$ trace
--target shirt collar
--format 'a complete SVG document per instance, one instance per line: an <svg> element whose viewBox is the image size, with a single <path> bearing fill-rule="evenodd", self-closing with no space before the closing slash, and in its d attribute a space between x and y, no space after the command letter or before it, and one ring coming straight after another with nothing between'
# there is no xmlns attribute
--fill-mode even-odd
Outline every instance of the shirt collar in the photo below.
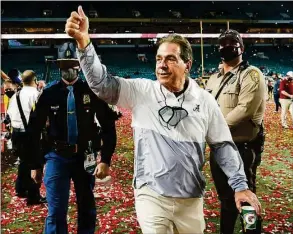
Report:
<svg viewBox="0 0 293 234"><path fill-rule="evenodd" d="M22 90L25 89L32 89L37 90L37 87L28 86L24 86L23 85Z"/></svg>
<svg viewBox="0 0 293 234"><path fill-rule="evenodd" d="M81 81L82 83L82 80L78 78L73 82L70 83L61 78L60 82L58 83L61 85L62 89L67 89L67 86L69 86L68 84L72 85L73 87L77 86Z"/></svg>
<svg viewBox="0 0 293 234"><path fill-rule="evenodd" d="M225 69L221 68L219 74L218 72L217 78L222 77L220 76L224 75L224 70Z"/></svg>
<svg viewBox="0 0 293 234"><path fill-rule="evenodd" d="M167 97L175 97L175 94L172 92L171 92L162 85L161 85L159 81L157 79L156 83L157 87L162 90L163 94ZM188 85L184 93L180 94L177 98L181 97L183 94L187 94L190 91L191 87L191 82L193 82L193 81L189 76L188 78L189 80Z"/></svg>
<svg viewBox="0 0 293 234"><path fill-rule="evenodd" d="M227 76L231 74L235 75L237 72L239 67L242 63L241 61L240 63L231 69L230 71L225 74L225 76ZM218 72L217 78L221 78L219 77L224 76L224 68L222 68L219 73Z"/></svg>

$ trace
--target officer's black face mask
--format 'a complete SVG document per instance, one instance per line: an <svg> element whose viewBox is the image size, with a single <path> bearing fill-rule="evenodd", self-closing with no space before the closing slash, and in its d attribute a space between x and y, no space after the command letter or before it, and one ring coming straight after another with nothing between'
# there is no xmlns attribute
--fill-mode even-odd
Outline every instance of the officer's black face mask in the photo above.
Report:
<svg viewBox="0 0 293 234"><path fill-rule="evenodd" d="M71 82L77 78L78 76L78 69L68 68L70 69L65 69L67 70L63 69L61 71L61 75L63 79L69 82Z"/></svg>
<svg viewBox="0 0 293 234"><path fill-rule="evenodd" d="M238 48L242 48L241 47L231 46L226 46L224 47L219 50L221 58L223 61L227 62L231 61L241 55L242 53L239 54L238 52Z"/></svg>
<svg viewBox="0 0 293 234"><path fill-rule="evenodd" d="M12 90L8 89L6 90L5 91L5 95L10 98L16 93Z"/></svg>

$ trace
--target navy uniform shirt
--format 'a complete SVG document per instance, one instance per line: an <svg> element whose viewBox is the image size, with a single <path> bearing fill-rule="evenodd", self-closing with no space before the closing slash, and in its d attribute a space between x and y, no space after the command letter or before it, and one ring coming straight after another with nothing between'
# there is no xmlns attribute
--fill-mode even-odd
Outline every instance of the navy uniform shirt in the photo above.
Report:
<svg viewBox="0 0 293 234"><path fill-rule="evenodd" d="M103 145L101 151L101 161L110 165L111 158L116 146L116 137L115 120L113 112L104 101L100 99L89 89L88 84L80 79L79 79L73 84L76 107L78 134L77 144L78 144L79 153L83 153L87 148L89 141L93 141L93 145L100 145L94 141L103 140ZM32 114L29 122L28 133L30 137L27 148L28 148L28 155L27 159L31 169L35 169L40 168L43 161L43 156L40 151L40 141L42 129L45 127L47 119L49 120L49 125L47 129L48 138L50 142L58 141L67 142L68 137L67 118L67 98L69 91L66 84L61 80L50 87L45 89L39 99L34 112ZM95 115L102 129L101 134L101 139L99 136L99 128L95 122Z"/></svg>

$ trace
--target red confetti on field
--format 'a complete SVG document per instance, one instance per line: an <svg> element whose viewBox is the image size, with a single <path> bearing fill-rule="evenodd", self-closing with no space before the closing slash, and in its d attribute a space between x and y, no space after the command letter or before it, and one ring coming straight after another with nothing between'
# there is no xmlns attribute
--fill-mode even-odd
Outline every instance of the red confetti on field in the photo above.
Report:
<svg viewBox="0 0 293 234"><path fill-rule="evenodd" d="M267 135L266 137L265 152L263 155L263 161L258 171L258 195L263 207L264 233L293 233L293 209L292 171L293 167L292 159L293 153L293 128L287 129L282 129L280 123L280 113L273 113L274 104L269 102L267 106L265 118L265 123ZM117 122L118 142L115 154L113 158L111 169L112 180L110 184L106 185L97 184L94 190L98 212L96 234L123 233L133 234L141 233L136 217L134 209L134 203L133 190L131 185L133 172L133 147L131 123L131 113L127 110L122 110L124 116ZM44 221L47 214L47 205L42 205L26 207L25 199L16 198L14 190L14 183L16 176L16 168L12 164L9 168L2 172L1 215L1 233L42 233L44 226ZM207 187L205 197L205 207L204 212L206 220L206 233L219 233L219 204L216 192L210 174L208 160L203 170L207 181ZM68 225L69 233L77 233L77 217L75 193L72 185L70 196L68 219ZM41 192L45 196L45 189L42 185ZM287 121L293 121L289 117Z"/></svg>

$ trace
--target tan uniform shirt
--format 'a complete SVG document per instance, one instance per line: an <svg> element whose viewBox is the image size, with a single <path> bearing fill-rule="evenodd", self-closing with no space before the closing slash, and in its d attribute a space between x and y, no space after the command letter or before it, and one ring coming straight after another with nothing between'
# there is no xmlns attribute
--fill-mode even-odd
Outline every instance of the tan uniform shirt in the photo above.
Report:
<svg viewBox="0 0 293 234"><path fill-rule="evenodd" d="M212 75L209 79L206 88L213 96L216 96L219 89L225 80L231 76L231 78L223 89L217 100L218 103L230 129L234 142L245 142L253 140L256 136L259 130L259 127L263 119L265 108L265 93L266 88L264 76L258 68L254 66L250 66L240 72L239 65L224 75L223 69L218 73Z"/></svg>

